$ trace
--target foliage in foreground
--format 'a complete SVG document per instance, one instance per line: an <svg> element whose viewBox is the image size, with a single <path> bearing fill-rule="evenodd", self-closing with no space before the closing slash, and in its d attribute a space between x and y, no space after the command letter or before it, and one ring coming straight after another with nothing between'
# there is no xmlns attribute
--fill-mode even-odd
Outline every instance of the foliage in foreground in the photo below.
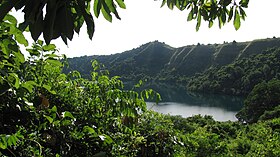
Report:
<svg viewBox="0 0 280 157"><path fill-rule="evenodd" d="M98 63L92 62L93 70L90 80L83 79L77 71L66 74L62 73L63 63L60 62L61 57L57 56L55 45L44 45L42 41L35 43L32 48L26 50L31 54L29 58L25 59L17 43L27 44L21 32L16 27L16 19L7 16L6 21L0 24L0 70L0 152L0 156L132 156L245 156L280 156L280 135L279 131L280 119L278 118L249 125L244 125L237 122L216 122L210 117L195 116L187 118L164 115L146 110L145 98L158 95L150 89L139 93L123 89L123 83L116 77L109 78L107 71L100 71Z"/></svg>
<svg viewBox="0 0 280 157"><path fill-rule="evenodd" d="M106 20L112 22L113 14L117 19L121 19L118 13L119 8L125 9L126 7L124 0L93 0L69 0L65 1L57 0L46 0L42 1L28 0L0 0L0 21L2 21L7 14L14 8L16 10L22 10L24 14L24 21L20 26L21 30L25 30L28 26L32 37L36 42L41 34L42 34L46 43L49 44L51 40L61 37L63 41L67 44L67 39L72 40L75 31L79 35L80 29L85 22L87 26L87 32L90 39L92 39L95 29L93 14L98 18L101 13ZM246 14L244 9L248 7L249 0L226 0L215 1L193 0L162 0L162 6L167 5L171 10L176 7L180 10L190 10L187 20L189 21L193 20L197 20L196 30L200 29L201 21L203 20L209 22L209 28L213 26L214 21L218 21L220 29L225 23L232 21L236 31L241 27L241 20L245 20Z"/></svg>

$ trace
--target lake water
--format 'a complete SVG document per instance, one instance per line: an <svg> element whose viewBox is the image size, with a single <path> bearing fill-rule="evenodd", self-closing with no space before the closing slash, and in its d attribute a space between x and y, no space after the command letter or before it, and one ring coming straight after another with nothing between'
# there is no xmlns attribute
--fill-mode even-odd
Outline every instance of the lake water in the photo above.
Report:
<svg viewBox="0 0 280 157"><path fill-rule="evenodd" d="M180 115L184 117L188 117L190 116L199 114L204 115L212 115L215 120L220 121L237 121L235 114L242 108L244 99L240 97L224 95L210 94L201 94L187 91L180 87L165 85L167 84L163 84L159 85L148 86L160 93L162 97L162 101L156 105L152 102L147 102L147 106L148 108L160 113L174 115Z"/></svg>

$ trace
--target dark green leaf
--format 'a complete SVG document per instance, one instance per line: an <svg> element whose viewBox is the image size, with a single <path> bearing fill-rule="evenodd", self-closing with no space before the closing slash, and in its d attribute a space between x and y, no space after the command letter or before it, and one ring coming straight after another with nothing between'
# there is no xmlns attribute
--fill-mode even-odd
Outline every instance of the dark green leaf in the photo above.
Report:
<svg viewBox="0 0 280 157"><path fill-rule="evenodd" d="M94 155L92 156L95 157L107 157L106 152L100 152Z"/></svg>
<svg viewBox="0 0 280 157"><path fill-rule="evenodd" d="M232 19L233 15L233 7L231 7L229 13L228 18L228 22Z"/></svg>
<svg viewBox="0 0 280 157"><path fill-rule="evenodd" d="M101 4L100 0L94 0L94 13L96 17L99 17L100 12L101 8Z"/></svg>
<svg viewBox="0 0 280 157"><path fill-rule="evenodd" d="M50 42L53 38L54 23L55 21L57 9L57 5L56 0L48 0L46 8L46 14L44 20L44 25L43 36L46 43L46 44L50 44Z"/></svg>
<svg viewBox="0 0 280 157"><path fill-rule="evenodd" d="M188 15L187 21L191 21L193 18L193 8Z"/></svg>
<svg viewBox="0 0 280 157"><path fill-rule="evenodd" d="M246 14L244 10L240 7L239 8L241 16L242 19L245 20Z"/></svg>
<svg viewBox="0 0 280 157"><path fill-rule="evenodd" d="M3 19L8 13L16 4L18 1L19 0L6 0L2 2L1 1L0 10L0 23Z"/></svg>
<svg viewBox="0 0 280 157"><path fill-rule="evenodd" d="M44 28L43 15L43 11L41 11L38 16L34 23L32 23L29 25L29 29L33 40L36 41L37 41L42 32L43 32Z"/></svg>
<svg viewBox="0 0 280 157"><path fill-rule="evenodd" d="M199 11L198 13L197 20L196 31L198 31L200 27L201 23L201 15Z"/></svg>
<svg viewBox="0 0 280 157"><path fill-rule="evenodd" d="M85 21L86 21L87 27L87 32L89 36L90 39L92 39L95 28L94 21L92 15L86 12L85 7L85 5L82 0L78 0L78 3L81 10L81 12L83 16ZM106 3L103 1L102 1L102 2Z"/></svg>
<svg viewBox="0 0 280 157"><path fill-rule="evenodd" d="M248 6L249 0L242 0L238 3L242 6L241 7L247 8Z"/></svg>
<svg viewBox="0 0 280 157"><path fill-rule="evenodd" d="M106 3L103 3L102 6L101 11L104 17L107 21L112 22L112 15L109 13L111 13L109 8L108 7Z"/></svg>
<svg viewBox="0 0 280 157"><path fill-rule="evenodd" d="M166 4L166 0L163 0L161 6L162 7Z"/></svg>
<svg viewBox="0 0 280 157"><path fill-rule="evenodd" d="M173 0L167 0L167 5L169 9L173 10L174 4L173 5Z"/></svg>

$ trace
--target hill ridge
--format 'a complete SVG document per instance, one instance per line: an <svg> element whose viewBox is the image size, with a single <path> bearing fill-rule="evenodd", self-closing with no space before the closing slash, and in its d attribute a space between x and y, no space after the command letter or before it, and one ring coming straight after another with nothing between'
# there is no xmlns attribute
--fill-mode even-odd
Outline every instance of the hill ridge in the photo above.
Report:
<svg viewBox="0 0 280 157"><path fill-rule="evenodd" d="M206 44L188 45L176 48L162 42L156 41L146 43L136 48L119 53L108 55L98 55L69 58L69 70L65 69L64 71L73 70L77 70L81 72L83 76L88 77L91 70L91 65L90 60L95 59L104 65L110 72L111 76L119 75L125 80L153 79L166 78L162 80L172 80L177 77L190 77L202 72L203 72L212 67L224 66L232 63L237 60L248 57L248 56L261 53L267 49L274 47L280 47L280 38L268 38L266 39L257 39L252 41L242 42L228 42L221 44ZM168 77L167 75L173 75Z"/></svg>

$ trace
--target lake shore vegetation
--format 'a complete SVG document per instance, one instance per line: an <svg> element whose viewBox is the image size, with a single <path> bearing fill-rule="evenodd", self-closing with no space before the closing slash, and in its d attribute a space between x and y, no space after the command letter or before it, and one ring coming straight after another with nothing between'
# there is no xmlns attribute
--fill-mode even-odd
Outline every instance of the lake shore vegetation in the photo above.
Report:
<svg viewBox="0 0 280 157"><path fill-rule="evenodd" d="M49 0L47 8L47 19L44 25L51 26L42 30L41 15L34 22L32 8L33 3L15 3L18 1L12 0L10 1L1 1L0 12L0 68L0 156L91 156L95 157L118 156L158 157L165 156L260 156L279 157L280 153L279 81L269 69L270 65L277 66L273 63L264 65L260 67L267 75L267 79L273 74L273 79L264 80L253 87L245 101L245 105L238 115L240 121L217 122L210 116L196 115L188 118L166 115L147 110L145 101L149 99L157 102L161 99L158 93L150 89L139 91L124 89L124 84L118 76L113 76L96 61L91 62L91 72L88 78L83 78L78 71L63 72L63 67L68 65L66 56L57 55L57 47L49 42L54 38L61 37L67 44L67 39L72 40L74 29L77 33L85 20L87 25L89 37L92 38L94 29L92 17L86 9L90 2L85 3L81 0L77 0L77 4L66 3L61 6L66 13L79 7L81 12L75 12L78 19L82 18L83 23L76 23L69 21L72 27L68 30L62 30L58 27L54 27L54 17L57 5L55 0ZM245 18L246 14L242 12L242 8L247 7L249 0L244 0L235 5L227 15L227 10L222 10L210 17L194 11L199 8L210 12L208 3L200 4L194 8L188 19L197 19L197 30L202 17L208 21L210 26L214 23L212 18L219 16L221 27L225 22L227 18L233 18L235 29L240 28L240 18ZM111 13L118 17L115 4L108 6L108 0L107 3L96 5L95 13L97 17L101 11L106 19L110 21L112 17ZM11 8L21 9L24 5L27 23L21 25L24 29L20 29L16 18L11 15L7 14ZM28 43L23 34L23 30L28 26L35 41L29 48ZM216 9L232 5L227 1L222 1L218 6L216 1L209 5ZM26 58L21 51L20 45L24 47L29 54ZM169 1L163 1L172 9L176 4ZM125 8L123 1L116 0L117 6ZM42 32L45 40L37 40ZM279 54L276 50L267 57ZM262 56L256 56L257 59L267 59ZM33 8L40 8L41 5L37 5ZM134 87L139 88L141 82ZM185 3L180 3L182 8Z"/></svg>

